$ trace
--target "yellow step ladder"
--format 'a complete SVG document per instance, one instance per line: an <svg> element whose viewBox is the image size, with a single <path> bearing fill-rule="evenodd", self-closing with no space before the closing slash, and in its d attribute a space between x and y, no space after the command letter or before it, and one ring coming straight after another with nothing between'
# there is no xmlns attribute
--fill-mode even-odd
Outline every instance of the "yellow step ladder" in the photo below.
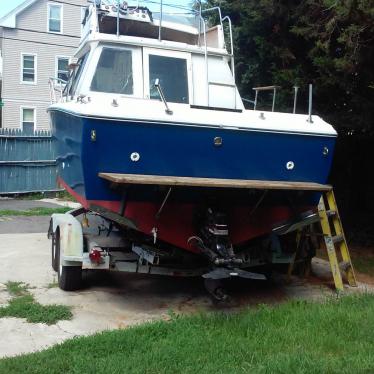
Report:
<svg viewBox="0 0 374 374"><path fill-rule="evenodd" d="M343 291L344 289L341 271L345 272L350 286L357 286L355 275L348 248L345 236L343 230L333 190L331 189L323 193L318 206L318 211L323 234L329 260L334 280L335 286L338 291ZM339 262L336 249L340 252L341 262Z"/></svg>

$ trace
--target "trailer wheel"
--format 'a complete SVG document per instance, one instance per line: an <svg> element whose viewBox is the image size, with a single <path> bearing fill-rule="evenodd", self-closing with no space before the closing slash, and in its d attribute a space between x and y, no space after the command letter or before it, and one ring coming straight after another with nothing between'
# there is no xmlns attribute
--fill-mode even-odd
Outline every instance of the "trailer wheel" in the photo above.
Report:
<svg viewBox="0 0 374 374"><path fill-rule="evenodd" d="M80 266L64 266L61 261L60 242L60 235L57 229L55 237L55 248L56 246L55 254L58 276L58 280L59 288L65 291L71 291L76 290L81 288L82 280L82 270Z"/></svg>

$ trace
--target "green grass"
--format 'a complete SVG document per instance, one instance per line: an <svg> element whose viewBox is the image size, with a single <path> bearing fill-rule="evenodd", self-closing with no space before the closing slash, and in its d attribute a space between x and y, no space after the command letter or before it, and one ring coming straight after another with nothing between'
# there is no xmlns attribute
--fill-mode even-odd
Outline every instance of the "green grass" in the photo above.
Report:
<svg viewBox="0 0 374 374"><path fill-rule="evenodd" d="M29 294L28 289L28 285L22 282L16 282L10 281L6 283L6 287L9 294L13 296L23 296Z"/></svg>
<svg viewBox="0 0 374 374"><path fill-rule="evenodd" d="M63 200L75 202L78 201L75 198L66 191L61 191L63 192L58 192L56 195L57 198Z"/></svg>
<svg viewBox="0 0 374 374"><path fill-rule="evenodd" d="M102 333L91 337L76 338L42 352L8 359L0 360L0 372L9 373L150 373L215 373L309 373L374 373L374 296L369 295L327 300L323 303L315 303L303 301L293 301L273 307L262 306L235 314L214 313L197 315L188 317L174 317L168 322L157 322L123 330Z"/></svg>
<svg viewBox="0 0 374 374"><path fill-rule="evenodd" d="M52 281L54 282L49 283L47 286L48 289L60 287L59 286L57 281Z"/></svg>
<svg viewBox="0 0 374 374"><path fill-rule="evenodd" d="M67 191L51 192L48 191L44 192L39 192L24 194L17 196L18 199L25 200L39 200L50 197L52 198L55 197L59 199L64 200L76 202L76 201Z"/></svg>
<svg viewBox="0 0 374 374"><path fill-rule="evenodd" d="M24 318L31 323L44 323L50 325L62 320L68 320L72 318L72 313L70 307L62 305L43 305L35 301L34 297L30 293L27 288L28 286L21 282L8 282L6 285L8 291L13 297L7 306L0 308L0 318L5 317L13 317Z"/></svg>
<svg viewBox="0 0 374 374"><path fill-rule="evenodd" d="M20 199L25 200L40 200L46 198L46 194L42 193L29 193L31 194L26 194L19 197Z"/></svg>
<svg viewBox="0 0 374 374"><path fill-rule="evenodd" d="M54 208L36 207L26 210L0 210L0 217L3 216L48 216L54 213L65 213L72 209L68 207Z"/></svg>

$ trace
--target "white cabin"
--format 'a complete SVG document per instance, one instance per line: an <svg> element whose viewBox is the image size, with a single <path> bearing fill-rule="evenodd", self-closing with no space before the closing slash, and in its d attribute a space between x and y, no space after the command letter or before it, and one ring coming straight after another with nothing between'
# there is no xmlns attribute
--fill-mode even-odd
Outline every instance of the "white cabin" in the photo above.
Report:
<svg viewBox="0 0 374 374"><path fill-rule="evenodd" d="M72 71L66 86L51 81L51 101L53 106L79 115L100 118L127 119L184 124L233 129L326 135L336 137L336 132L332 127L317 116L299 114L246 110L235 83L235 78L232 31L230 18L222 17L219 7L206 10L191 11L189 17L171 16L161 10L153 13L147 8L139 6L129 6L124 1L118 9L115 0L91 0L92 4L87 8L84 18L81 42L76 54L70 65ZM208 26L207 18L213 19L205 14L218 14L218 25Z"/></svg>
<svg viewBox="0 0 374 374"><path fill-rule="evenodd" d="M158 78L167 102L183 104L192 107L242 111L244 107L235 83L234 60L232 49L232 40L231 23L228 18L222 18L219 11L219 24L209 28L201 10L195 12L188 17L172 17L165 14L157 19L148 8L137 6L129 7L124 1L118 10L116 3L97 0L95 4L91 4L87 9L83 22L83 31L80 46L76 54L77 59L76 69L65 90L66 100L77 95L91 95L95 93L114 94L129 98L161 100L155 83ZM224 33L224 22L228 22L230 51L228 51Z"/></svg>

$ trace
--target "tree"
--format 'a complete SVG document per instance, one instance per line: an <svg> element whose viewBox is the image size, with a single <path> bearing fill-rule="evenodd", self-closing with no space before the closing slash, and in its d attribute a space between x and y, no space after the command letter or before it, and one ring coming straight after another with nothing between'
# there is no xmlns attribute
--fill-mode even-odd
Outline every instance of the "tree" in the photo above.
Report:
<svg viewBox="0 0 374 374"><path fill-rule="evenodd" d="M314 109L342 132L374 132L374 0L307 0L303 1L289 0L259 0L255 1L239 0L209 0L207 6L220 5L224 14L228 14L233 21L237 72L239 89L244 97L253 96L252 88L259 85L277 84L283 87L278 105L284 110L290 110L292 103L292 86L297 85L304 88L299 102L304 104L304 109L300 104L300 109L306 110L306 90L308 83L313 83L315 88Z"/></svg>

